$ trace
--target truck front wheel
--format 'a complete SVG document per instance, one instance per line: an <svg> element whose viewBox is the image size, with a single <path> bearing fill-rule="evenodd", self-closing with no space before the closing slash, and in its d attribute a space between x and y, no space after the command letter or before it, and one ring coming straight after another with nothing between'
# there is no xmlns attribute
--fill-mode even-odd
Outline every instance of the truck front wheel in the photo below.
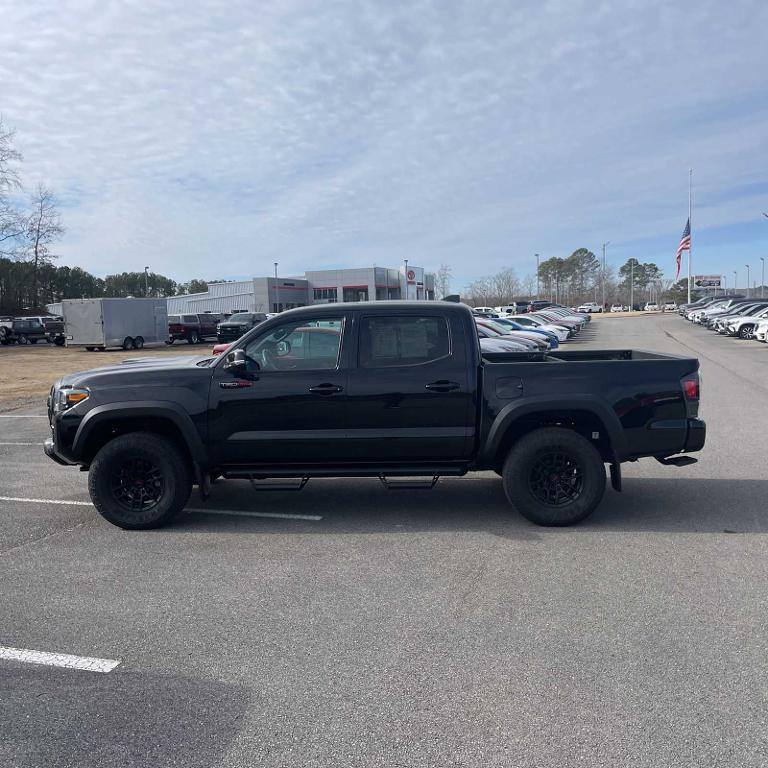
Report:
<svg viewBox="0 0 768 768"><path fill-rule="evenodd" d="M153 433L135 432L116 437L102 447L91 464L88 479L89 492L94 506L105 519L119 527L130 530L142 530L160 527L170 522L186 505L192 489L191 467L174 443L166 438Z"/></svg>
<svg viewBox="0 0 768 768"><path fill-rule="evenodd" d="M602 500L606 483L604 462L594 446L582 436L568 429L549 427L535 430L521 438L512 448L504 464L502 477L505 493L511 504L527 519L541 526L565 526L578 523L590 515Z"/></svg>

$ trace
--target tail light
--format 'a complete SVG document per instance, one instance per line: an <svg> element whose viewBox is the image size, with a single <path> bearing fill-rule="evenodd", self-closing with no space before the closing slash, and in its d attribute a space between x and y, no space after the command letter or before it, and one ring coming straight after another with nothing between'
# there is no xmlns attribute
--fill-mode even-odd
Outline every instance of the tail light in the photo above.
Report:
<svg viewBox="0 0 768 768"><path fill-rule="evenodd" d="M681 383L686 404L687 416L690 418L697 417L699 408L701 383L699 373L693 373L681 379Z"/></svg>

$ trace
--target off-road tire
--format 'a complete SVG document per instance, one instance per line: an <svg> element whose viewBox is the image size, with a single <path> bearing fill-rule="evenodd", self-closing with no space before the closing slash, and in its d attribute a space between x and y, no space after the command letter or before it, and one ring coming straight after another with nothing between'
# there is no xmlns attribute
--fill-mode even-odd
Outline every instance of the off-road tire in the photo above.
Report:
<svg viewBox="0 0 768 768"><path fill-rule="evenodd" d="M538 429L522 437L509 452L503 467L503 485L508 501L528 520L543 526L566 526L576 524L590 515L599 504L605 491L606 477L604 462L595 447L586 439L572 430L555 427L547 427ZM555 502L543 500L554 495L566 497ZM556 468L551 471L547 468L550 464Z"/></svg>
<svg viewBox="0 0 768 768"><path fill-rule="evenodd" d="M192 489L192 471L188 460L172 441L160 435L148 432L135 432L116 437L102 447L90 465L88 484L91 499L98 512L107 520L117 526L129 530L143 530L161 527L171 522L187 503ZM142 486L125 480L126 474L136 463L156 470L157 480ZM124 496L125 492L140 492L141 487L148 487L157 497L150 507L131 509Z"/></svg>

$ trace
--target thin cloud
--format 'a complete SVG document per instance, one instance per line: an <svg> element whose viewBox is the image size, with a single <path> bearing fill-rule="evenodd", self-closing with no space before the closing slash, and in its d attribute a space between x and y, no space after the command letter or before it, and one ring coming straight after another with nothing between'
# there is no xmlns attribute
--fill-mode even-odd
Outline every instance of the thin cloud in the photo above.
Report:
<svg viewBox="0 0 768 768"><path fill-rule="evenodd" d="M155 3L143 5L39 1L7 7L0 33L0 112L17 130L27 180L45 179L65 202L68 234L58 249L64 261L101 273L145 265L179 279L267 273L276 259L287 274L320 264L397 263L404 257L433 268L443 261L451 262L458 282L511 265L526 273L534 250L550 256L609 239L616 245L611 257L667 258L655 237L669 235L671 254L686 212L688 166L697 168L697 242L706 241L706 228L739 227L768 203L763 181L768 147L764 44L754 30L768 28L768 8L762 3L603 3L395 2ZM646 239L649 253L636 253Z"/></svg>

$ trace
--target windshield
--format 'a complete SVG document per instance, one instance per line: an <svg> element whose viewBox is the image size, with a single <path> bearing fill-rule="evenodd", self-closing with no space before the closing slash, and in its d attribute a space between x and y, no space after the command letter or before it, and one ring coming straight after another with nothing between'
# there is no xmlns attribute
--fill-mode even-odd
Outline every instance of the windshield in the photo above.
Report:
<svg viewBox="0 0 768 768"><path fill-rule="evenodd" d="M233 315L229 318L228 322L235 323L239 322L241 323L246 322L250 322L253 317L253 313L238 313Z"/></svg>

